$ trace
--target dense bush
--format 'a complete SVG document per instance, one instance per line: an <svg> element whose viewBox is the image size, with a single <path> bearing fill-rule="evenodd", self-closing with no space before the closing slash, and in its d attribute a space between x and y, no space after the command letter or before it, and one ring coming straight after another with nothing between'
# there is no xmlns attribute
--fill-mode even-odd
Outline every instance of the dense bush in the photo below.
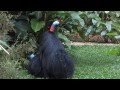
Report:
<svg viewBox="0 0 120 90"><path fill-rule="evenodd" d="M16 25L16 22L15 24L18 30L18 28L22 26L20 25L24 26L23 28L25 28L26 30L22 30L21 28L21 34L26 35L24 34L31 31L33 34L33 31L36 35L36 37L41 34L39 33L42 31L48 30L50 26L57 16L61 18L61 23L57 29L63 35L71 34L67 31L70 31L72 33L79 33L80 37L82 37L84 39L90 35L96 35L105 36L109 36L108 40L109 39L113 39L111 40L119 39L119 27L120 29L119 25L120 21L119 19L120 13L119 11L28 11L24 12L22 11L17 13L17 15L20 16L15 19L23 20L21 22L23 22L20 24L20 22ZM59 37L64 41L69 42L67 38L66 40L67 37L64 36L64 38ZM24 23L26 23L23 25L21 24ZM27 26L29 27L25 27L27 28L24 27Z"/></svg>

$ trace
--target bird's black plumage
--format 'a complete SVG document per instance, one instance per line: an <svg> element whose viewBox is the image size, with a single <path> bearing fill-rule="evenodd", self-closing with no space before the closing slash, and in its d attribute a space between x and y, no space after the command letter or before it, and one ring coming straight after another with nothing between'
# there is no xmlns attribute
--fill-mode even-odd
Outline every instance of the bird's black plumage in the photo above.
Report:
<svg viewBox="0 0 120 90"><path fill-rule="evenodd" d="M52 33L48 31L44 32L41 38L39 48L39 54L34 57L33 60L30 61L28 65L28 68L27 68L30 73L36 76L47 78L55 79L59 79L70 78L73 76L74 70L74 63L72 58L66 51L64 47L61 43L57 36L56 36L53 31Z"/></svg>

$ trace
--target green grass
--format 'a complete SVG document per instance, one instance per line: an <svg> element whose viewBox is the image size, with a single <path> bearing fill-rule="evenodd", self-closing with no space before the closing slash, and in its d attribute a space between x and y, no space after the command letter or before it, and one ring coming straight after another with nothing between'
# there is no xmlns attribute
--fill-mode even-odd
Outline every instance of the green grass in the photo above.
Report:
<svg viewBox="0 0 120 90"><path fill-rule="evenodd" d="M119 50L120 46L100 46L94 45L96 46L89 46L86 45L82 46L72 46L72 50L71 48L70 52L72 55L74 59L75 63L75 73L73 78L76 79L116 79L120 78L120 57L118 51L119 53ZM113 51L114 52L116 49L116 53L110 53Z"/></svg>
<svg viewBox="0 0 120 90"><path fill-rule="evenodd" d="M72 56L74 60L75 64L75 72L73 78L74 79L120 79L120 46L96 46L98 45L92 46L85 45L83 46L72 46L70 51L69 52ZM28 74L27 70L20 68L19 62L16 61L18 60L11 60L9 57L9 60L6 56L4 59L0 61L0 78L20 79L40 79L35 77L29 74Z"/></svg>

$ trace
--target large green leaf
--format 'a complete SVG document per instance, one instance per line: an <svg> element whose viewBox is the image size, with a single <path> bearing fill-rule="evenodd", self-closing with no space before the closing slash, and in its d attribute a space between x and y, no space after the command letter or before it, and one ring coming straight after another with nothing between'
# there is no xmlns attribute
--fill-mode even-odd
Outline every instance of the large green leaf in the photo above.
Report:
<svg viewBox="0 0 120 90"><path fill-rule="evenodd" d="M106 22L106 24L105 24L107 28L107 29L110 33L111 29L111 27L112 21L108 21L110 22Z"/></svg>
<svg viewBox="0 0 120 90"><path fill-rule="evenodd" d="M120 40L120 35L116 36L113 36L117 39Z"/></svg>
<svg viewBox="0 0 120 90"><path fill-rule="evenodd" d="M116 17L119 17L120 15L120 11L116 11Z"/></svg>
<svg viewBox="0 0 120 90"><path fill-rule="evenodd" d="M79 18L79 21L81 25L82 26L86 25L85 24L84 20L81 18Z"/></svg>
<svg viewBox="0 0 120 90"><path fill-rule="evenodd" d="M98 13L96 12L94 13L88 14L88 18L90 18L94 19L98 21L101 21L101 18L100 18Z"/></svg>
<svg viewBox="0 0 120 90"><path fill-rule="evenodd" d="M106 14L110 13L108 12L110 11L105 11Z"/></svg>
<svg viewBox="0 0 120 90"><path fill-rule="evenodd" d="M38 31L45 26L45 22L43 21L39 21L36 19L32 19L31 22L31 26L35 33L36 32Z"/></svg>
<svg viewBox="0 0 120 90"><path fill-rule="evenodd" d="M88 36L91 32L93 28L91 25L87 30L87 33L86 31L85 36Z"/></svg>
<svg viewBox="0 0 120 90"><path fill-rule="evenodd" d="M112 25L115 30L120 31L120 24L118 23L113 23Z"/></svg>
<svg viewBox="0 0 120 90"><path fill-rule="evenodd" d="M71 46L71 41L64 35L60 33L58 33L58 38L62 40L69 49Z"/></svg>
<svg viewBox="0 0 120 90"><path fill-rule="evenodd" d="M101 36L103 36L107 34L107 31L102 31L101 34Z"/></svg>
<svg viewBox="0 0 120 90"><path fill-rule="evenodd" d="M112 36L117 36L119 34L116 32L110 32L105 35Z"/></svg>
<svg viewBox="0 0 120 90"><path fill-rule="evenodd" d="M94 25L98 24L96 23L98 22L94 19L92 19L93 26Z"/></svg>
<svg viewBox="0 0 120 90"><path fill-rule="evenodd" d="M56 12L60 14L61 13L66 13L63 11L58 11Z"/></svg>
<svg viewBox="0 0 120 90"><path fill-rule="evenodd" d="M86 25L85 24L84 20L80 17L80 13L78 12L74 12L70 13L72 18L78 20L81 25L82 26Z"/></svg>

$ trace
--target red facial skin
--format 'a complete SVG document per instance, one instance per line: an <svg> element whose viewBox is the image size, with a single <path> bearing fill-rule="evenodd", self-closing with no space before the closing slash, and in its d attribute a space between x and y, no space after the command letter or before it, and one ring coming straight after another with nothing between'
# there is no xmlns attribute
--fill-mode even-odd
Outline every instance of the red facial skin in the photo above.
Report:
<svg viewBox="0 0 120 90"><path fill-rule="evenodd" d="M53 24L50 28L50 32L54 32L54 27Z"/></svg>

